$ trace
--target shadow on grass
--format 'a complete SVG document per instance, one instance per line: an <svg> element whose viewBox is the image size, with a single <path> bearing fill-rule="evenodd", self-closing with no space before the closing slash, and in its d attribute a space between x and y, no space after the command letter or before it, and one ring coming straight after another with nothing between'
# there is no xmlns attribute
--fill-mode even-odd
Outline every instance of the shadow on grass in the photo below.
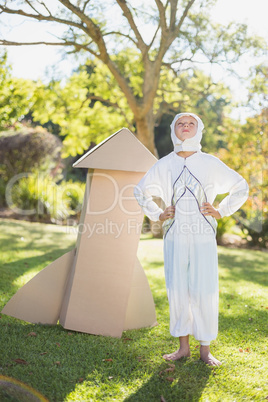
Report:
<svg viewBox="0 0 268 402"><path fill-rule="evenodd" d="M268 336L267 321L267 310L265 305L254 305L254 298L236 295L225 294L220 296L222 307L219 314L219 333L231 335L233 339L241 337L241 336L248 339L259 337L264 339Z"/></svg>
<svg viewBox="0 0 268 402"><path fill-rule="evenodd" d="M69 251L72 247L62 249L57 247L54 251L52 250L48 253L47 253L33 257L24 258L13 262L4 264L3 267L0 267L0 274L1 278L0 291L2 294L2 299L4 299L4 303L7 303L10 298L18 291L21 286L19 283L15 284L17 279L24 276L22 275L27 275L28 272L36 269L36 275L39 272L52 262L61 256ZM5 306L0 302L0 311Z"/></svg>
<svg viewBox="0 0 268 402"><path fill-rule="evenodd" d="M220 250L219 255L219 266L222 268L227 270L228 276L227 280L231 280L237 282L242 280L252 282L259 284L263 286L268 286L268 274L267 276L268 268L268 254L252 250L248 250L245 253L242 249L237 249L229 253L225 250Z"/></svg>
<svg viewBox="0 0 268 402"><path fill-rule="evenodd" d="M149 268L150 269L159 268L163 268L164 270L164 265L162 261L157 261L149 260L151 261L146 262L148 261L143 261L142 263L142 267L145 269Z"/></svg>
<svg viewBox="0 0 268 402"><path fill-rule="evenodd" d="M232 316L232 315L227 316L223 313L220 313L219 324L219 335L226 335L231 337L233 343L237 339L244 339L249 341L258 339L260 340L264 340L268 337L267 324L267 312L263 311L258 311L254 316L251 322L248 317L243 314L239 315Z"/></svg>
<svg viewBox="0 0 268 402"><path fill-rule="evenodd" d="M198 359L198 355L175 363L175 369L171 372L165 370L171 366L160 357L161 348L167 345L169 338L160 339L156 337L154 329L144 329L137 331L126 331L121 339L84 334L65 330L59 325L55 326L48 326L20 323L16 320L10 325L10 320L0 324L1 337L4 341L0 347L0 361L3 374L19 379L36 389L52 401L64 401L75 389L78 400L104 400L145 401L159 401L162 395L166 401L198 401L213 370ZM25 363L16 363L17 359L25 360ZM131 396L124 397L126 391ZM169 381L169 377L174 378L173 382ZM36 336L28 336L34 332ZM156 362L161 358L161 364Z"/></svg>
<svg viewBox="0 0 268 402"><path fill-rule="evenodd" d="M14 253L14 255L18 251L37 248L42 250L43 249L47 251L48 248L53 251L63 247L63 238L69 244L74 243L76 239L75 234L70 238L70 234L58 230L57 226L36 224L32 223L28 224L18 222L14 223L9 221L8 224L0 220L1 240L1 248Z"/></svg>
<svg viewBox="0 0 268 402"><path fill-rule="evenodd" d="M49 225L32 224L23 222L1 221L0 219L2 262L0 265L0 278L1 276L0 288L2 295L1 299L6 303L22 285L23 281L16 283L19 278L31 271L38 273L39 271L74 247L75 243L75 236L66 235L56 227Z"/></svg>
<svg viewBox="0 0 268 402"><path fill-rule="evenodd" d="M149 280L157 307L159 327L125 332L122 339L118 339L73 332L63 329L60 325L48 326L29 324L4 316L0 319L0 361L1 373L21 380L37 389L51 401L64 401L74 390L76 400L108 400L142 402L160 401L161 395L167 402L180 401L198 401L214 370L199 360L198 352L194 350L191 358L176 362L174 372L164 371L171 366L160 357L169 349L173 350L175 343L170 337L168 330L168 305L163 276L154 276L153 268L159 269L163 262L156 261L147 263L143 261L141 265L150 267ZM4 266L5 282L4 298L15 293L17 289L10 283L20 276L36 268L41 269L73 247L71 240L65 241L66 237L64 233L50 232L49 229L31 226L28 230L23 224L16 224L14 241L5 228L3 243L6 250L22 251L17 257L12 255ZM250 295L245 295L222 293L220 297L222 306L220 313L220 335L233 344L244 339L264 339L267 310L262 310ZM267 254L251 251L220 249L219 260L223 275L222 281L228 281L236 283L241 280L262 285L267 281ZM22 252L28 248L33 248L44 254L25 257ZM171 383L166 377L175 378ZM26 361L18 363L17 358ZM165 323L165 329L161 326L161 322ZM28 336L33 331L36 336ZM20 237L24 237L25 241L21 242Z"/></svg>
<svg viewBox="0 0 268 402"><path fill-rule="evenodd" d="M146 383L130 396L124 399L124 402L160 401L162 396L165 401L198 401L200 398L212 372L212 369L200 361L187 361L183 359L178 362L175 362L175 372L164 374L161 373L166 370L167 364L164 363L158 367L158 372L152 375L150 379Z"/></svg>

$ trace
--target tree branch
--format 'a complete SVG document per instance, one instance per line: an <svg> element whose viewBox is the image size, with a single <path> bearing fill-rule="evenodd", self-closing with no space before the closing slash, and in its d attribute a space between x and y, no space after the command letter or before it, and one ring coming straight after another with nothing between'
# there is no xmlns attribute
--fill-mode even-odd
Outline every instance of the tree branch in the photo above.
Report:
<svg viewBox="0 0 268 402"><path fill-rule="evenodd" d="M134 33L137 40L137 45L141 52L142 52L143 56L147 56L148 52L148 47L145 43L136 25L130 10L127 5L126 0L116 0L116 1L123 12L123 14L127 20L130 26Z"/></svg>
<svg viewBox="0 0 268 402"><path fill-rule="evenodd" d="M164 33L167 29L166 18L165 11L166 11L164 6L161 1L162 0L155 0L155 2L157 6L159 12L160 24L162 30Z"/></svg>
<svg viewBox="0 0 268 402"><path fill-rule="evenodd" d="M20 15L33 19L36 19L40 21L49 21L56 22L81 29L90 37L97 46L99 51L98 54L86 45L79 44L74 41L54 42L38 42L22 43L3 40L0 42L1 44L17 46L20 45L30 45L41 44L59 46L59 45L68 46L74 46L74 48L79 50L82 49L86 50L106 64L117 81L121 89L125 95L133 112L138 113L139 107L138 103L126 79L121 73L114 62L111 60L106 47L100 27L95 24L80 8L74 5L68 0L57 0L80 19L80 23L68 20L62 19L52 15L34 14L28 13L22 10L16 10L0 5L0 10L5 13ZM124 0L117 0L122 1Z"/></svg>
<svg viewBox="0 0 268 402"><path fill-rule="evenodd" d="M173 27L171 26L165 35L164 35L162 30L162 34L161 41L159 51L156 59L159 63L163 58L166 52L174 40L178 35L180 31L182 25L190 9L196 0L190 0L185 8L183 13L179 21L178 25ZM178 0L170 0L171 8L176 19L176 12Z"/></svg>
<svg viewBox="0 0 268 402"><path fill-rule="evenodd" d="M25 0L26 3L38 14L39 14L38 10L33 6L29 0Z"/></svg>
<svg viewBox="0 0 268 402"><path fill-rule="evenodd" d="M176 19L176 15L178 0L170 0L170 30L173 31L175 30Z"/></svg>
<svg viewBox="0 0 268 402"><path fill-rule="evenodd" d="M154 42L158 32L160 28L160 22L157 28L151 41L149 45L148 46L148 47L150 50Z"/></svg>
<svg viewBox="0 0 268 402"><path fill-rule="evenodd" d="M87 2L86 0L83 6L82 12L84 13L87 6L90 1L91 0L87 0Z"/></svg>
<svg viewBox="0 0 268 402"><path fill-rule="evenodd" d="M175 33L174 38L179 34L181 27L190 9L196 0L190 0L186 6L182 15L178 24L175 29Z"/></svg>
<svg viewBox="0 0 268 402"><path fill-rule="evenodd" d="M51 17L52 15L52 14L44 2L40 2L38 1L46 10Z"/></svg>
<svg viewBox="0 0 268 402"><path fill-rule="evenodd" d="M129 35L121 33L123 32L115 31L110 31L112 32L103 33L103 36L113 35L117 35L122 36L128 39L133 42L136 46L137 48L137 42Z"/></svg>
<svg viewBox="0 0 268 402"><path fill-rule="evenodd" d="M85 31L93 40L98 46L102 57L108 57L106 46L104 40L103 40L101 31L99 27L78 7L74 5L68 0L57 0L62 4L79 18L85 24L87 28ZM82 26L84 26L83 23Z"/></svg>
<svg viewBox="0 0 268 402"><path fill-rule="evenodd" d="M93 55L98 58L100 58L100 55L88 48L86 44L85 45L70 41L58 42L46 42L42 41L38 42L17 42L4 40L0 40L0 45L7 46L15 46L34 45L40 45L59 46L67 46L65 47L71 46L75 47L78 51L82 49L89 52Z"/></svg>
<svg viewBox="0 0 268 402"><path fill-rule="evenodd" d="M46 42L42 41L38 42L17 42L5 40L0 40L0 45L7 46L16 46L33 45L44 45L65 46L63 45L67 46L69 45L64 42Z"/></svg>
<svg viewBox="0 0 268 402"><path fill-rule="evenodd" d="M101 96L93 95L88 95L87 98L88 99L99 101L102 103L103 103L107 104L117 109L119 109L122 114L126 120L126 121L129 125L133 125L132 124L127 117L126 113L124 111L118 104L119 103L114 103L107 99L102 98Z"/></svg>
<svg viewBox="0 0 268 402"><path fill-rule="evenodd" d="M160 28L161 26L162 31L166 32L168 28L167 29L166 19L166 15L165 15L169 0L167 0L167 2L165 6L164 7L160 0L155 0L157 4L159 12L159 22L158 26L150 43L148 46L149 50L151 48L154 42Z"/></svg>
<svg viewBox="0 0 268 402"><path fill-rule="evenodd" d="M105 42L104 43L103 35L99 27L88 17L84 14L80 8L75 6L68 0L59 0L63 5L75 14L86 24L87 28L87 33L92 39L98 47L99 51L99 55L98 57L103 63L107 65L111 72L114 76L127 99L132 110L137 113L138 109L138 104L136 99L132 91L125 78L121 73L114 62L111 59L108 53ZM125 2L125 0L117 0L117 2Z"/></svg>
<svg viewBox="0 0 268 402"><path fill-rule="evenodd" d="M19 10L15 9L11 9L0 5L0 10L2 10L2 13L13 14L19 15L33 19L37 19L39 21L43 21L56 22L69 26L73 26L82 30L86 33L87 33L85 26L83 24L72 21L59 18L51 15L47 16L44 15L40 13L36 14L34 14L28 13L20 9Z"/></svg>

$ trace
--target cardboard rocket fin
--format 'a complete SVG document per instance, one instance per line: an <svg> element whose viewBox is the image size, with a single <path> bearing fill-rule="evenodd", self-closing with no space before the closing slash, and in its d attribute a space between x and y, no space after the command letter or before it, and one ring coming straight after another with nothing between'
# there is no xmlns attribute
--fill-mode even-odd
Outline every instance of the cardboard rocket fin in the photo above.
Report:
<svg viewBox="0 0 268 402"><path fill-rule="evenodd" d="M75 253L75 248L57 259L41 271L27 283L11 298L2 311L2 313L28 322L47 324L56 324L59 318L61 307L69 272L73 262Z"/></svg>
<svg viewBox="0 0 268 402"><path fill-rule="evenodd" d="M124 325L124 330L136 329L144 327L151 327L157 325L154 301L152 295L147 278L141 265L137 257L135 264L130 291Z"/></svg>

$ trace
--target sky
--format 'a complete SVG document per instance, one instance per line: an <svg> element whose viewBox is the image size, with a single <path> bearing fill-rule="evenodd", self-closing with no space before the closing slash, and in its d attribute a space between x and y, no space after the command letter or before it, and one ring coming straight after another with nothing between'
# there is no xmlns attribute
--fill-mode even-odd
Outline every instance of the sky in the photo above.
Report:
<svg viewBox="0 0 268 402"><path fill-rule="evenodd" d="M12 75L18 77L28 79L48 81L53 69L62 77L67 77L71 75L73 69L76 65L73 57L66 56L60 47L40 45L41 46L16 46L8 47L8 60L12 67ZM268 26L267 22L268 0L219 0L211 14L212 19L216 22L226 24L231 21L235 21L247 24L251 33L254 33L264 37L268 40ZM51 33L60 37L62 28L53 29L49 23L33 22L14 15L7 16L0 15L0 38L4 34L7 39L17 41L36 41L40 40L53 41L57 40ZM234 96L241 97L246 96L240 85L230 78L230 85L234 92ZM45 0L51 7L55 6L55 0Z"/></svg>
<svg viewBox="0 0 268 402"><path fill-rule="evenodd" d="M56 66L59 71L66 76L70 75L74 65L73 58L65 56L59 47L42 45L38 46L30 46L8 47L8 58L12 68L13 76L32 79L44 79L48 70ZM252 32L268 38L268 26L267 22L268 0L218 0L217 4L214 8L212 15L213 20L222 23L226 23L232 20L239 22L246 22ZM0 17L0 35L2 36L4 31L8 35L8 39L30 41L42 40L54 41L55 39L49 32L55 32L60 35L60 31L52 30L48 23L43 24L39 22L30 22L28 18L24 20L20 17L16 16ZM46 0L47 3L55 4L55 0Z"/></svg>

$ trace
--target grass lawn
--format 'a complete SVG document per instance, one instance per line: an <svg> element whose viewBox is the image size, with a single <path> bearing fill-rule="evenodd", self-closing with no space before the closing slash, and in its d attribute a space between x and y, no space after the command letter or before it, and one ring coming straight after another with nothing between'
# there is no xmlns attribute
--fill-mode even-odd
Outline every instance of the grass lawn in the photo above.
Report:
<svg viewBox="0 0 268 402"><path fill-rule="evenodd" d="M151 402L163 400L167 402L186 401L263 401L268 399L268 342L267 338L268 296L267 287L268 253L250 250L219 248L220 310L218 339L211 344L212 353L224 363L220 368L209 367L199 359L198 342L192 337L190 341L192 355L172 365L162 360L162 354L174 351L179 343L169 333L169 314L164 279L162 245L162 240L143 236L140 242L138 255L147 275L153 294L156 305L158 323L157 327L124 332L122 338L118 339L73 332L64 329L60 326L45 326L31 324L0 314L0 375L12 377L24 382L39 391L50 401L146 401ZM73 247L77 238L74 234L66 233L66 228L57 226L8 220L1 220L0 225L1 253L0 270L0 310L14 293L44 267ZM14 401L19 399L1 396L0 391L0 401Z"/></svg>

